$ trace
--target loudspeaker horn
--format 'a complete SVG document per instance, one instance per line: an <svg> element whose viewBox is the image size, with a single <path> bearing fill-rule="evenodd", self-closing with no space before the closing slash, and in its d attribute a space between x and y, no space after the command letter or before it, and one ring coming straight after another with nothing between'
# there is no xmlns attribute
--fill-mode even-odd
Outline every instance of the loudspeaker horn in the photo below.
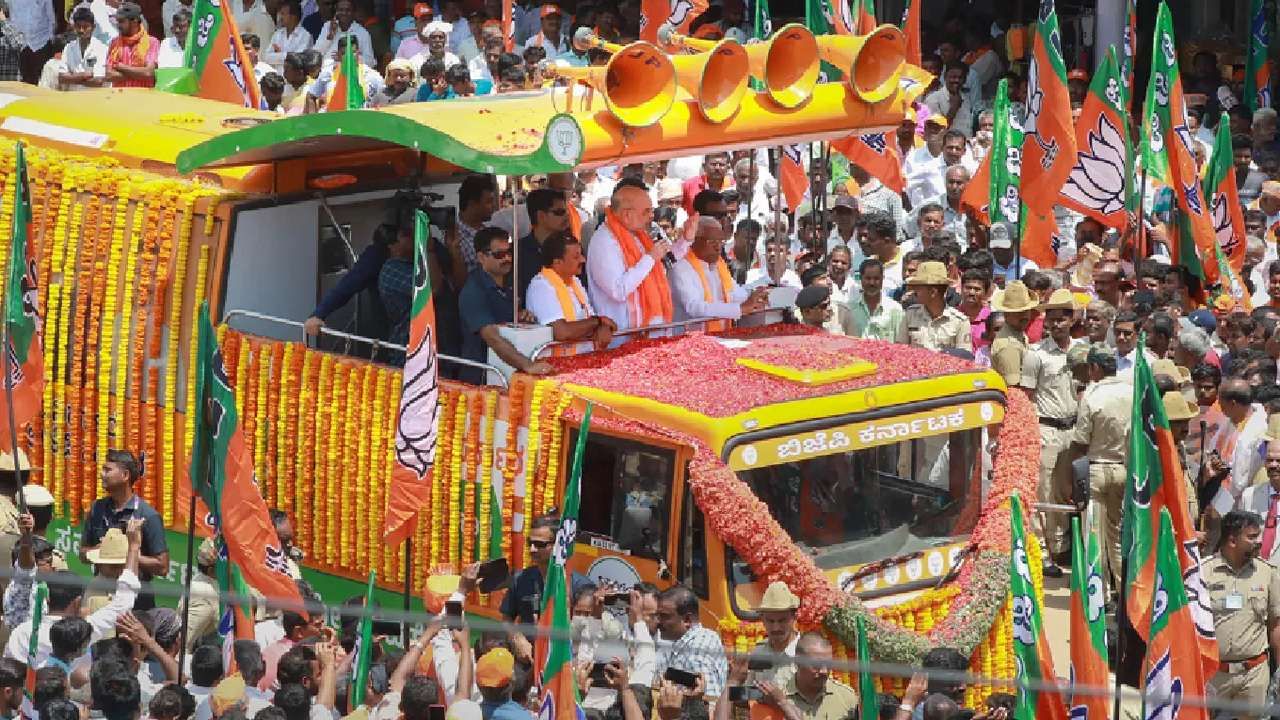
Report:
<svg viewBox="0 0 1280 720"><path fill-rule="evenodd" d="M804 103L811 95L818 80L820 67L817 41L811 32L801 24L789 24L777 31L768 41L750 42L743 47L747 57L749 75L762 81L772 101L785 108L794 108ZM665 27L658 32L661 43L689 48L701 52L708 52L725 43L689 37L670 32L663 38Z"/></svg>
<svg viewBox="0 0 1280 720"><path fill-rule="evenodd" d="M878 27L869 34L860 36L826 35L817 38L820 56L823 60L836 66L843 72L852 91L861 99L869 103L876 103L891 97L898 89L905 57L906 43L904 34L899 28L886 24Z"/></svg>

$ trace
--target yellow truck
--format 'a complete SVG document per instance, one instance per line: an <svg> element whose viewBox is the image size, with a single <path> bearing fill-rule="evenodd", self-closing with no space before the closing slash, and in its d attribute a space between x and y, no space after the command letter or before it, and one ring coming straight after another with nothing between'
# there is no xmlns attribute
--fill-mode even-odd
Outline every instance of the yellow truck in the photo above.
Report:
<svg viewBox="0 0 1280 720"><path fill-rule="evenodd" d="M911 663L933 644L959 647L983 676L1012 677L1007 589L1008 522L1000 504L1014 489L1034 498L1034 418L996 375L953 358L881 343L815 336L784 325L634 340L608 352L551 358L561 372L543 380L492 369L499 385L442 384L440 433L432 493L407 554L380 541L401 381L398 369L374 360L387 344L358 334L330 330L310 344L300 328L319 297L382 223L389 199L405 189L450 193L468 171L517 176L883 132L899 125L905 103L903 37L889 25L860 38L815 38L800 26L786 26L767 43L670 58L643 44L616 49L609 66L565 72L571 82L538 91L290 117L142 89L58 92L0 82L0 239L12 234L14 141L28 146L46 378L42 415L25 431L35 479L52 489L73 524L98 494L98 467L108 448L125 447L145 455L141 492L173 530L186 528L196 308L207 299L215 316L258 479L270 504L291 514L309 578L362 578L373 568L384 587L430 594L427 579L500 552L520 567L528 519L559 505L568 453L584 401L598 403L586 457L577 570L617 582L687 583L703 599L702 619L738 647L762 637L753 608L767 580L784 579L802 599L801 621L831 633L843 658L852 655L852 617L870 615L874 657ZM819 57L844 69L846 81L818 82ZM744 69L764 82L764 90L746 91ZM745 55L746 63L713 64L725 52ZM498 594L480 600L492 613ZM990 452L997 427L1002 449Z"/></svg>

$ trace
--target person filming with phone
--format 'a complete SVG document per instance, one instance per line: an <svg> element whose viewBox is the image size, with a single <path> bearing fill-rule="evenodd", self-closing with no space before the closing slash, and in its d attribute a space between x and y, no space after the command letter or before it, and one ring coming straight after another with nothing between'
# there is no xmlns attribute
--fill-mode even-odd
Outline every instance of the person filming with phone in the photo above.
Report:
<svg viewBox="0 0 1280 720"><path fill-rule="evenodd" d="M547 514L534 519L528 532L529 565L513 576L510 589L503 598L500 610L506 623L517 623L516 627L508 625L508 634L515 658L523 662L532 662L532 645L523 628L536 624L542 608L542 597L547 568L552 557L556 533L559 529L559 519L557 515ZM579 589L593 585L588 578L576 572L571 574L571 593L576 594Z"/></svg>
<svg viewBox="0 0 1280 720"><path fill-rule="evenodd" d="M697 597L688 587L676 585L658 594L657 620L661 639L668 642L658 650L656 665L659 677L683 686L686 696L703 696L709 699L717 698L723 693L726 681L727 663L723 645L717 633L698 622L699 612Z"/></svg>

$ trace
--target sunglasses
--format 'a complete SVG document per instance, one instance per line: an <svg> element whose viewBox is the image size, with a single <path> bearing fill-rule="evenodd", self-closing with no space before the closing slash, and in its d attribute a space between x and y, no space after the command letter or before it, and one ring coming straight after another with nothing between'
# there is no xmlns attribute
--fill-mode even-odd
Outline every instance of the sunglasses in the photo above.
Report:
<svg viewBox="0 0 1280 720"><path fill-rule="evenodd" d="M511 251L509 248L504 250L492 250L484 252L495 260L502 260L507 258L511 255Z"/></svg>
<svg viewBox="0 0 1280 720"><path fill-rule="evenodd" d="M544 549L553 545L555 541L548 541L536 540L530 539L528 542L529 546L535 549Z"/></svg>

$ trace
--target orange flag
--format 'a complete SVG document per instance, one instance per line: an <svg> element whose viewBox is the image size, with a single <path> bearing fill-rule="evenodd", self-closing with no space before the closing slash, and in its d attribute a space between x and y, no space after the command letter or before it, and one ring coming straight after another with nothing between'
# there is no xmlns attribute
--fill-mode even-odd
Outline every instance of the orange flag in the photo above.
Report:
<svg viewBox="0 0 1280 720"><path fill-rule="evenodd" d="M902 29L906 38L907 45L905 59L907 63L918 66L922 64L921 20L920 16L923 0L906 0L907 4L904 13L902 24Z"/></svg>
<svg viewBox="0 0 1280 720"><path fill-rule="evenodd" d="M780 182L783 195L789 211L794 212L801 203L809 188L808 180L803 165L799 143L782 146L782 159L780 165Z"/></svg>
<svg viewBox="0 0 1280 720"><path fill-rule="evenodd" d="M709 6L708 0L642 0L642 10L640 24L640 39L647 42L658 44L658 29L665 24L678 34L688 36L692 22L705 12Z"/></svg>
<svg viewBox="0 0 1280 720"><path fill-rule="evenodd" d="M514 52L515 46L515 33L513 15L513 4L514 0L503 0L502 11L501 24L505 45L506 52Z"/></svg>
<svg viewBox="0 0 1280 720"><path fill-rule="evenodd" d="M1050 212L1076 162L1076 141L1060 43L1060 33L1054 0L1041 0L1028 75L1027 112L1023 125L1024 134L1021 187L1022 201L1033 211Z"/></svg>
<svg viewBox="0 0 1280 720"><path fill-rule="evenodd" d="M901 193L905 191L905 182L892 133L874 133L867 135L851 135L845 138L831 142L831 148L845 156L850 162L857 165L895 192Z"/></svg>
<svg viewBox="0 0 1280 720"><path fill-rule="evenodd" d="M1206 676L1197 653L1188 651L1189 641L1198 634L1193 614L1194 600L1184 585L1182 567L1179 561L1179 541L1175 536L1169 512L1166 508L1161 510L1154 593L1159 600L1151 605L1147 628L1149 637L1142 678L1144 716L1148 718L1167 718L1181 720L1207 720L1210 713L1196 702L1202 702L1206 694Z"/></svg>
<svg viewBox="0 0 1280 720"><path fill-rule="evenodd" d="M977 218L983 222L989 222L987 207L989 203L990 191L990 154L982 160L982 161L964 190L961 199L961 206L973 210Z"/></svg>

